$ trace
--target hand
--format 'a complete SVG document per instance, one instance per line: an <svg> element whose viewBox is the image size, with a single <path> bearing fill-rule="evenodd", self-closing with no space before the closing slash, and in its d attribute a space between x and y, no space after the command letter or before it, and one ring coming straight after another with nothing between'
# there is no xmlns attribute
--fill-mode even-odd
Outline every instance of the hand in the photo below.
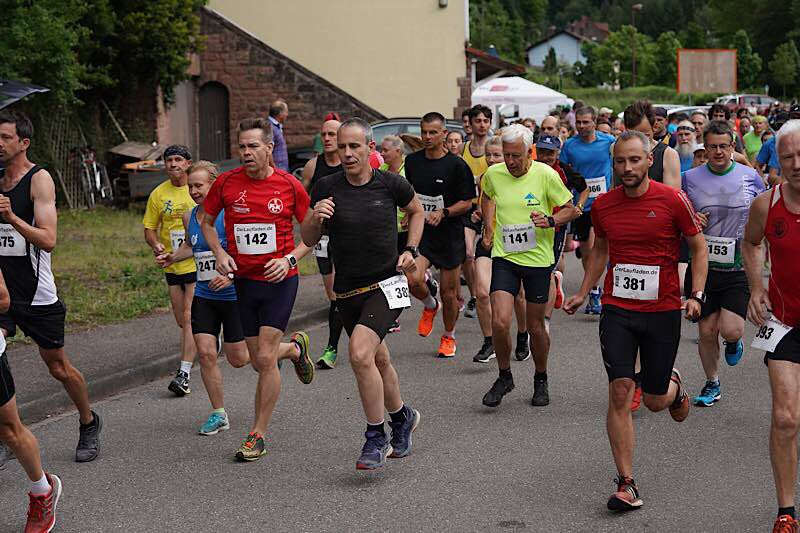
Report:
<svg viewBox="0 0 800 533"><path fill-rule="evenodd" d="M397 264L396 271L404 273L408 273L416 271L417 266L415 261L410 251L405 251L400 254Z"/></svg>
<svg viewBox="0 0 800 533"><path fill-rule="evenodd" d="M282 257L283 258L272 259L267 262L265 266L264 274L267 281L276 283L283 280L291 269L288 258Z"/></svg>
<svg viewBox="0 0 800 533"><path fill-rule="evenodd" d="M332 196L321 200L314 206L313 215L315 220L320 226L326 220L331 219L334 213L335 206Z"/></svg>
<svg viewBox="0 0 800 533"><path fill-rule="evenodd" d="M427 214L425 222L430 225L435 227L440 224L444 217L442 210L436 210Z"/></svg>
<svg viewBox="0 0 800 533"><path fill-rule="evenodd" d="M762 326L769 317L772 307L767 291L763 287L755 290L751 290L751 294L749 299L747 316L750 321L757 326Z"/></svg>
<svg viewBox="0 0 800 533"><path fill-rule="evenodd" d="M697 212L696 211L695 217L696 221L701 228L705 228L708 224L709 215L707 213Z"/></svg>
<svg viewBox="0 0 800 533"><path fill-rule="evenodd" d="M218 291L226 288L232 285L233 281L228 276L224 276L220 275L213 278L208 284L209 288L213 291Z"/></svg>
<svg viewBox="0 0 800 533"><path fill-rule="evenodd" d="M216 257L216 271L225 276L231 273L234 273L238 268L233 258L229 255L223 250L220 255Z"/></svg>
<svg viewBox="0 0 800 533"><path fill-rule="evenodd" d="M13 212L11 208L11 202L9 197L4 195L0 194L0 215L9 223L14 216Z"/></svg>
<svg viewBox="0 0 800 533"><path fill-rule="evenodd" d="M531 211L530 217L535 226L539 228L549 228L551 227L546 215L543 214L537 211Z"/></svg>
<svg viewBox="0 0 800 533"><path fill-rule="evenodd" d="M473 223L477 223L481 221L482 219L482 214L480 211L476 210L472 212L471 216L471 220Z"/></svg>
<svg viewBox="0 0 800 533"><path fill-rule="evenodd" d="M567 299L563 304L562 308L567 314L571 315L575 313L580 307L585 302L587 295L583 295L579 293L572 296Z"/></svg>
<svg viewBox="0 0 800 533"><path fill-rule="evenodd" d="M165 247L162 243L158 242L152 248L153 252L155 256L163 255L166 251Z"/></svg>
<svg viewBox="0 0 800 533"><path fill-rule="evenodd" d="M155 257L155 262L162 268L166 268L173 264L174 262L173 258L173 254L169 253L170 254L162 254Z"/></svg>
<svg viewBox="0 0 800 533"><path fill-rule="evenodd" d="M686 300L685 317L689 319L693 322L695 322L699 319L701 312L701 303L694 299L690 298Z"/></svg>

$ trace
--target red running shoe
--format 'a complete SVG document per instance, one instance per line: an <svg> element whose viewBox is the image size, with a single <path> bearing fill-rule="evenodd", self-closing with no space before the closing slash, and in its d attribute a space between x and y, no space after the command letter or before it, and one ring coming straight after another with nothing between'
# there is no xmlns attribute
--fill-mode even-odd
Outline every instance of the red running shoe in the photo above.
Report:
<svg viewBox="0 0 800 533"><path fill-rule="evenodd" d="M628 511L640 508L643 504L633 478L620 476L615 479L617 486L617 490L609 499L607 505L608 509L614 511Z"/></svg>
<svg viewBox="0 0 800 533"><path fill-rule="evenodd" d="M642 388L640 383L636 383L635 389L630 408L632 412L637 412L641 405L642 393Z"/></svg>
<svg viewBox="0 0 800 533"><path fill-rule="evenodd" d="M776 520L773 527L773 533L798 533L800 530L800 526L797 521L789 515L780 515Z"/></svg>
<svg viewBox="0 0 800 533"><path fill-rule="evenodd" d="M56 475L45 473L46 479L50 483L51 489L49 493L45 495L34 495L29 493L29 507L26 526L25 533L49 533L55 525L56 519L56 507L62 491L62 486L61 481Z"/></svg>

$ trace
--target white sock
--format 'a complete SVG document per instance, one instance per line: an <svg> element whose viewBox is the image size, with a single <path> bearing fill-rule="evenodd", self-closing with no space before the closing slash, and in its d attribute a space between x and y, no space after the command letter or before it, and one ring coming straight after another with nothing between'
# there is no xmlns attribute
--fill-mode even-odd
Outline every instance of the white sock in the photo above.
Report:
<svg viewBox="0 0 800 533"><path fill-rule="evenodd" d="M592 294L599 294L600 290L601 289L597 286L596 286L591 289Z"/></svg>
<svg viewBox="0 0 800 533"><path fill-rule="evenodd" d="M190 376L193 363L190 361L181 361L180 367L180 371L184 373L188 376Z"/></svg>
<svg viewBox="0 0 800 533"><path fill-rule="evenodd" d="M432 297L429 292L429 294L426 298L422 300L422 302L427 309L434 309L438 306L437 305L436 299Z"/></svg>
<svg viewBox="0 0 800 533"><path fill-rule="evenodd" d="M455 330L450 330L452 331L446 331L444 332L444 336L449 337L454 339L455 337Z"/></svg>
<svg viewBox="0 0 800 533"><path fill-rule="evenodd" d="M50 493L51 487L47 479L45 474L43 473L42 477L38 481L32 482L31 487L30 494L37 496L46 495Z"/></svg>

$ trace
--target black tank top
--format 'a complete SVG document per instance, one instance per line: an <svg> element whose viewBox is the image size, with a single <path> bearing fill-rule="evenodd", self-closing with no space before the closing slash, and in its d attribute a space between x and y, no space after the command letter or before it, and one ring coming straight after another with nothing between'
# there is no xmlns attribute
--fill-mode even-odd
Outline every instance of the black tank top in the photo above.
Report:
<svg viewBox="0 0 800 533"><path fill-rule="evenodd" d="M309 189L312 189L318 180L323 177L343 170L341 163L336 166L329 166L327 163L323 154L319 154L316 158L316 163L314 172L311 179Z"/></svg>
<svg viewBox="0 0 800 533"><path fill-rule="evenodd" d="M658 142L652 150L653 158L653 163L649 170L649 178L658 182L663 182L664 161L664 154L668 146L662 142Z"/></svg>

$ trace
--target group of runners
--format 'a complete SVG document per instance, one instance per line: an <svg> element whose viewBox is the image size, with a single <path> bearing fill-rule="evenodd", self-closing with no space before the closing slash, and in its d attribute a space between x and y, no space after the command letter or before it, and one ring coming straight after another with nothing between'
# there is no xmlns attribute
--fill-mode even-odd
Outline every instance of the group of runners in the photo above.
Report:
<svg viewBox="0 0 800 533"><path fill-rule="evenodd" d="M735 160L736 135L728 120L705 120L701 136L708 161L682 172L680 152L658 138L659 112L642 100L624 110L624 132L616 137L597 130L597 114L591 106L575 109L576 135L562 143L558 118L546 116L536 133L522 123L491 132L492 110L479 105L465 113L468 139L447 131L445 116L433 111L422 116L420 125L422 149L409 154L403 139L388 135L376 146L370 125L359 118L327 117L321 127L322 153L305 165L301 181L272 164L272 127L265 118L243 119L236 133L242 166L221 175L209 161L195 161L187 147L172 145L163 152L168 179L151 193L144 217L144 238L164 271L174 315L181 332L181 363L168 389L178 396L189 394L195 356L212 409L198 433L209 436L230 428L218 358L220 347L233 367L251 366L258 374L253 421L234 457L253 462L266 454L265 436L281 389L280 362L290 360L301 383L311 384L317 370L335 368L342 330L348 334L348 356L363 406L366 429L356 468L370 471L409 454L422 414L404 398L385 338L400 329L398 317L414 298L423 304L416 333L428 338L440 313L444 332L431 355L449 359L457 355L456 328L460 316L477 317L483 340L472 360L479 365L497 361L498 374L481 401L493 409L515 388L510 359L533 360L531 405L542 408L551 402L547 374L552 310L599 314L599 348L609 380L607 429L618 482L606 506L619 512L643 506L633 475L634 434L632 414L642 403L652 411L667 410L678 423L687 418L691 404L710 407L721 399L720 339L728 366L742 358L745 320L749 317L759 328L752 347L765 351L773 398L770 447L779 507L776 531L798 531L794 507L800 402L800 293L790 284L800 273L792 254L800 243L800 120L788 120L777 133L774 147L780 178L770 185L755 168ZM90 461L97 457L102 419L89 407L85 381L63 353L65 307L57 298L49 259L56 242L55 194L51 176L26 158L34 131L21 113L0 113L0 154L7 170L0 184L0 266L6 279L0 286L0 328L9 336L17 325L36 342L53 376L62 382L81 413L77 461ZM35 438L19 420L7 356L0 358L0 438L20 461L32 482L28 531L49 531L62 485L56 475L43 472ZM328 341L322 354L313 362L307 334L299 330L283 341L298 289L298 261L310 253L316 256L329 304ZM707 379L693 398L675 365L683 316L699 324L698 356ZM584 275L579 289L567 299L563 291L564 249L580 254ZM765 247L769 250L769 286L764 288ZM461 298L462 274L470 297Z"/></svg>

